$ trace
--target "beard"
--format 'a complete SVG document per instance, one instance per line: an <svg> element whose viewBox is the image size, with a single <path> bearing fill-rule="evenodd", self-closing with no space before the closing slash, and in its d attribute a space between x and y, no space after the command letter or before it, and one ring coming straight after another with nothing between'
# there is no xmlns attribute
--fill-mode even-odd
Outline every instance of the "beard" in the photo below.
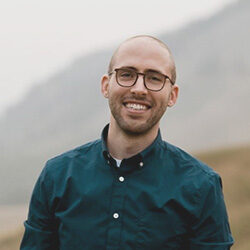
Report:
<svg viewBox="0 0 250 250"><path fill-rule="evenodd" d="M167 100L161 103L159 103L159 107L156 106L156 104L151 102L152 104L148 111L150 111L151 115L147 118L142 117L138 116L128 115L125 116L121 110L125 108L123 104L119 99L120 98L110 97L109 100L109 105L111 113L118 126L122 131L128 135L136 136L146 134L152 130L159 122L161 118L165 112L167 108L167 105L168 97ZM133 100L144 100L141 98L135 97L131 97L128 99Z"/></svg>

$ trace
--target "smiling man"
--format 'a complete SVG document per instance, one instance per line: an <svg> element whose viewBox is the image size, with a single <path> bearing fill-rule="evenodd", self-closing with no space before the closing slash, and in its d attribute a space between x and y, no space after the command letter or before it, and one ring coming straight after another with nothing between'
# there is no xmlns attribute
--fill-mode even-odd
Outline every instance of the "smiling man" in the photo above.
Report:
<svg viewBox="0 0 250 250"><path fill-rule="evenodd" d="M178 86L174 84L171 78L175 78L175 65L169 50L165 45L152 38L144 37L136 37L128 40L120 46L111 59L108 75L104 75L102 79L102 91L105 97L108 98L111 112L111 118L107 142L109 150L112 156L121 159L130 157L140 152L152 143L156 137L158 132L160 119L164 113L168 106L173 106L176 101L178 93Z"/></svg>
<svg viewBox="0 0 250 250"><path fill-rule="evenodd" d="M160 120L168 107L172 107L176 103L179 88L175 83L176 74L174 61L170 51L164 43L152 36L135 36L122 43L115 52L111 59L108 72L102 78L101 83L103 96L108 99L111 113L110 123L103 129L102 138L67 152L48 161L35 186L31 200L28 218L25 224L25 232L21 245L21 249L60 249L64 250L79 249L133 250L135 249L152 250L173 249L177 250L194 249L214 249L218 250L229 249L233 242L228 222L227 214L223 197L220 177L210 168L180 149L162 140L159 128Z"/></svg>

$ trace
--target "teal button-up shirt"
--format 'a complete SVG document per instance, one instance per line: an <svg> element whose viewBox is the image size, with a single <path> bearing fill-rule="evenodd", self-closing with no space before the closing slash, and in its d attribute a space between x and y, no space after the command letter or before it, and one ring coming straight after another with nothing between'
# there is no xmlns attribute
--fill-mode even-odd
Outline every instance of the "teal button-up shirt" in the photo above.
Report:
<svg viewBox="0 0 250 250"><path fill-rule="evenodd" d="M154 142L142 152L128 159L122 160L120 167L116 167L116 161L110 156L105 143L108 131L108 125L103 131L101 140L94 141L67 152L48 161L35 186L30 203L28 218L25 222L25 233L21 245L21 250L76 250L80 249L97 250L159 250L168 249L181 250L212 249L216 250L229 249L233 243L223 197L220 177L213 170L180 149L162 140L159 132Z"/></svg>

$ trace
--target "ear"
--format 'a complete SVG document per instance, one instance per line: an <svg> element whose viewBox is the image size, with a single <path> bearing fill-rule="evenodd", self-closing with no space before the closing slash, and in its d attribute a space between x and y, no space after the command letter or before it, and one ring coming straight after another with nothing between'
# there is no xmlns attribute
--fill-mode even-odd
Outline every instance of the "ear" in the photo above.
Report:
<svg viewBox="0 0 250 250"><path fill-rule="evenodd" d="M174 106L175 102L176 103L178 96L179 91L179 87L177 85L173 85L171 88L171 91L168 103L168 107L170 107Z"/></svg>
<svg viewBox="0 0 250 250"><path fill-rule="evenodd" d="M105 98L108 98L108 94L109 82L109 77L106 73L105 76L104 74L101 80L101 89L102 93Z"/></svg>

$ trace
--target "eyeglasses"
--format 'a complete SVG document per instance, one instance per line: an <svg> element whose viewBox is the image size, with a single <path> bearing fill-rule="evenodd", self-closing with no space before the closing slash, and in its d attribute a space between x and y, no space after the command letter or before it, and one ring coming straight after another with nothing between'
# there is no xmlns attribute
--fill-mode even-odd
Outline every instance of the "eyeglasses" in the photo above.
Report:
<svg viewBox="0 0 250 250"><path fill-rule="evenodd" d="M167 78L169 80L172 85L174 85L174 84L168 76L158 72L154 71L149 71L144 73L140 73L133 69L127 68L118 68L109 73L109 75L112 75L115 71L116 73L116 80L119 85L123 87L130 87L134 85L135 85L140 74L141 75L143 76L144 84L145 88L151 91L160 91L164 86Z"/></svg>

